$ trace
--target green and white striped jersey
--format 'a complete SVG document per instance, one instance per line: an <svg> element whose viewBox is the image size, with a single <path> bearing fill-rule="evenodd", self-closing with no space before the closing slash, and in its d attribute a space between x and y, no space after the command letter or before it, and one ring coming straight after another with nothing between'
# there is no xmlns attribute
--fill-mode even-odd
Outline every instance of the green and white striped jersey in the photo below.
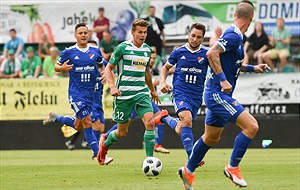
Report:
<svg viewBox="0 0 300 190"><path fill-rule="evenodd" d="M114 65L117 65L118 69L118 78L116 84L117 88L122 92L122 95L117 97L117 99L122 99L126 100L138 95L149 94L149 90L145 82L145 73L146 69L150 64L151 51L151 47L144 43L140 48L134 46L132 42L130 40L123 42L117 46L110 59L109 62Z"/></svg>

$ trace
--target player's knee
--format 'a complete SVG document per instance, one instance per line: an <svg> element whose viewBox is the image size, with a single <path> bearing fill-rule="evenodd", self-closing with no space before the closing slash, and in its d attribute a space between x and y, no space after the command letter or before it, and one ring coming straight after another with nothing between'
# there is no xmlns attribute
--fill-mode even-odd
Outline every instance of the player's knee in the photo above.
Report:
<svg viewBox="0 0 300 190"><path fill-rule="evenodd" d="M184 116L186 117L182 117L180 118L183 126L192 126L192 118L188 116Z"/></svg>
<svg viewBox="0 0 300 190"><path fill-rule="evenodd" d="M154 119L150 119L146 121L144 122L146 123L144 123L147 130L154 130L155 126L155 124Z"/></svg>
<svg viewBox="0 0 300 190"><path fill-rule="evenodd" d="M118 133L117 134L118 138L122 138L126 136L128 132L128 129L124 129L120 130L118 128Z"/></svg>
<svg viewBox="0 0 300 190"><path fill-rule="evenodd" d="M217 137L204 135L203 135L202 139L203 137L203 142L208 146L213 146L219 142L221 138L219 137L221 136L215 136Z"/></svg>
<svg viewBox="0 0 300 190"><path fill-rule="evenodd" d="M259 129L259 127L257 121L256 120L252 122L249 124L249 127L247 127L247 132L249 135L254 137L258 131Z"/></svg>
<svg viewBox="0 0 300 190"><path fill-rule="evenodd" d="M92 125L91 119L85 118L81 120L82 124L84 128L90 128Z"/></svg>

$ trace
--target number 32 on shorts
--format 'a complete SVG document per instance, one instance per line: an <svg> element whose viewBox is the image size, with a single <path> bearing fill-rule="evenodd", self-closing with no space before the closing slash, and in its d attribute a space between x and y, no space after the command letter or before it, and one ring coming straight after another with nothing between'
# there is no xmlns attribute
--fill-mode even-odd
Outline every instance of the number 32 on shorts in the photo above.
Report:
<svg viewBox="0 0 300 190"><path fill-rule="evenodd" d="M116 114L116 116L115 116L117 120L123 120L124 118L124 112L117 111Z"/></svg>

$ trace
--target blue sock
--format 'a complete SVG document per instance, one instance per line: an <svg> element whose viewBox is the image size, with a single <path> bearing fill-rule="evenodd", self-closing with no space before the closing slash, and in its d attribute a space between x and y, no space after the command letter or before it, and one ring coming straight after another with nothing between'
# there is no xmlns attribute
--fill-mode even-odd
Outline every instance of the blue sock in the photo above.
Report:
<svg viewBox="0 0 300 190"><path fill-rule="evenodd" d="M155 137L156 135L155 142L157 144L162 144L162 141L164 133L164 124L157 124L155 127Z"/></svg>
<svg viewBox="0 0 300 190"><path fill-rule="evenodd" d="M84 134L85 138L93 152L93 157L96 157L99 149L98 144L98 140L97 142L96 138L93 133L92 128L85 128L84 130Z"/></svg>
<svg viewBox="0 0 300 190"><path fill-rule="evenodd" d="M230 162L230 166L235 167L237 167L242 159L249 145L252 140L246 136L241 132L236 136L234 143L233 151L231 157Z"/></svg>
<svg viewBox="0 0 300 190"><path fill-rule="evenodd" d="M184 126L182 127L181 136L181 140L184 147L188 156L188 158L189 158L192 151L194 139L194 137L192 132L192 128L190 127Z"/></svg>
<svg viewBox="0 0 300 190"><path fill-rule="evenodd" d="M161 120L168 125L169 125L172 130L176 130L175 129L178 123L179 119L180 118L174 118L170 116L166 116L168 117L165 117Z"/></svg>
<svg viewBox="0 0 300 190"><path fill-rule="evenodd" d="M100 131L96 130L92 129L94 130L92 130L94 135L97 140L98 143L100 139Z"/></svg>
<svg viewBox="0 0 300 190"><path fill-rule="evenodd" d="M194 172L197 167L198 167L200 163L203 159L208 150L212 147L208 146L203 142L202 137L200 137L195 143L190 157L186 166L191 172Z"/></svg>
<svg viewBox="0 0 300 190"><path fill-rule="evenodd" d="M111 132L117 129L118 125L116 124L112 126L106 133L106 137L108 137Z"/></svg>
<svg viewBox="0 0 300 190"><path fill-rule="evenodd" d="M68 126L70 126L74 128L75 117L71 116L59 116L56 118L56 122L59 122Z"/></svg>

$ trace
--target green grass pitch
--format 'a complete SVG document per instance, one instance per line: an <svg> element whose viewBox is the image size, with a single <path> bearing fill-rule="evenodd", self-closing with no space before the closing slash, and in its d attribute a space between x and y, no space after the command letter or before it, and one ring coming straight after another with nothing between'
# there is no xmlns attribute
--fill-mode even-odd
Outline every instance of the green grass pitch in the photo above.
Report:
<svg viewBox="0 0 300 190"><path fill-rule="evenodd" d="M91 160L91 150L84 150L22 150L0 151L1 156L0 185L0 190L20 190L25 189L36 190L51 189L72 190L90 190L94 189L113 190L171 190L184 189L181 180L176 173L179 167L183 166L187 159L184 149L171 149L171 153L167 155L157 153L153 154L163 162L163 172L158 176L150 178L146 177L141 170L141 166L145 156L144 150L119 150L114 149L110 150L108 156L114 157L114 161L109 165L101 166L95 161ZM249 149L240 165L244 178L248 184L247 190L300 190L300 168L299 155L300 149L277 149L267 148L265 149ZM230 157L231 149L211 149L208 153L205 158L206 163L203 167L196 170L196 180L194 184L194 189L213 190L224 190L239 189L227 178L223 175L223 169Z"/></svg>

